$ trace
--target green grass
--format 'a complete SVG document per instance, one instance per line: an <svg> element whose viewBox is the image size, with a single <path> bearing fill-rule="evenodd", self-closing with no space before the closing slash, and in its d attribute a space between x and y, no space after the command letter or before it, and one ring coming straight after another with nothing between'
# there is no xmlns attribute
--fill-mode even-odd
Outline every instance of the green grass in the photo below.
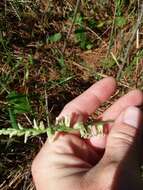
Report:
<svg viewBox="0 0 143 190"><path fill-rule="evenodd" d="M0 109L0 130L5 130L10 128L15 130L19 128L19 124L26 130L32 130L34 120L39 126L41 121L46 128L50 122L53 126L56 118L65 104L81 93L93 83L106 76L114 76L119 84L119 93L111 100L113 101L131 89L138 88L143 90L143 74L142 63L143 57L142 44L142 34L139 34L139 47L136 47L137 38L132 34L136 34L135 27L139 18L139 9L137 1L120 0L110 1L97 0L95 3L84 0L80 2L79 7L76 7L76 1L52 1L45 3L49 1L31 0L16 0L6 1L2 0L0 3ZM23 137L13 137L10 139L2 135L0 141L1 145L0 168L0 189L20 189L25 185L27 190L32 190L34 185L25 177L30 175L29 179L31 179L29 167L34 156L46 139L46 134L37 135L33 138L28 138L26 145ZM97 112L98 115L105 110L111 103L110 101L101 107ZM139 33L143 28L143 24L140 20ZM16 158L17 165L13 164ZM119 77L118 75L119 69L121 72ZM28 154L28 157L24 156Z"/></svg>

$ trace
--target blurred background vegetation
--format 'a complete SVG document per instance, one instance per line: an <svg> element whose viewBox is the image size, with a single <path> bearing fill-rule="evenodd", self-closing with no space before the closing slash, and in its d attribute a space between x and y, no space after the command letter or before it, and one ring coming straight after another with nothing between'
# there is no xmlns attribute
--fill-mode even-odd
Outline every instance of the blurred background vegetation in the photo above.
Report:
<svg viewBox="0 0 143 190"><path fill-rule="evenodd" d="M25 128L32 127L34 118L38 124L42 120L47 127L49 120L52 124L65 104L81 93L95 82L107 76L112 76L116 78L118 83L118 89L114 96L98 110L92 117L94 118L101 113L119 97L132 89L137 88L143 90L143 7L140 0L58 0L1 0L0 3L0 128L4 128L11 127L16 128L19 122ZM30 164L37 152L41 147L47 137L43 135L30 139L25 145L23 138L12 138L0 137L0 190L30 190L34 189L32 182L30 170Z"/></svg>

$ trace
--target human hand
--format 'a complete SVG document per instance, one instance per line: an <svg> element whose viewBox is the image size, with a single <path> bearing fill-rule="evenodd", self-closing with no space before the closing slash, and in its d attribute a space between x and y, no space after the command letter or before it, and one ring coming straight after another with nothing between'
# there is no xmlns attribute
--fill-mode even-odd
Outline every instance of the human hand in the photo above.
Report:
<svg viewBox="0 0 143 190"><path fill-rule="evenodd" d="M107 110L102 114L102 120L115 120L115 121L108 135L100 135L87 140L81 139L79 135L70 133L60 133L55 141L51 143L47 140L45 144L33 162L32 167L32 171L33 177L37 190L54 190L58 189L67 190L95 190L113 190L136 189L140 190L143 186L140 174L140 165L141 161L140 151L142 143L141 140L141 132L140 127L142 120L142 114L139 109L132 106L140 106L143 102L143 93L137 90L133 90L121 98L116 102ZM96 83L81 95L66 105L59 117L60 118L67 115L72 115L72 113L76 113L78 121L87 119L87 116L94 112L97 108L111 96L115 90L116 86L115 80L112 78L106 78Z"/></svg>

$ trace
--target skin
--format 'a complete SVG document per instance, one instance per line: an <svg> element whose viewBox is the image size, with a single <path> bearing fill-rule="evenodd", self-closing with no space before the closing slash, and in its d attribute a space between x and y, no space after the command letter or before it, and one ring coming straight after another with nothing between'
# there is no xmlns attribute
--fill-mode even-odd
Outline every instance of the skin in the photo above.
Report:
<svg viewBox="0 0 143 190"><path fill-rule="evenodd" d="M143 188L142 181L140 175L140 165L142 162L142 158L140 148L143 144L141 139L142 131L141 127L143 115L139 109L134 106L141 106L143 102L143 95L141 91L137 90L133 90L118 100L107 110L102 115L102 120L115 120L115 122L111 128L109 134L104 136L100 135L87 140L81 139L78 134L70 133L71 134L63 133L58 133L55 141L51 142L47 141L34 160L32 166L32 173L34 182L37 190L55 190L60 189L67 190L112 190L137 189L139 190ZM63 116L70 115L74 125L75 121L85 121L88 117L92 113L115 92L116 87L116 83L113 78L109 77L98 82L92 86L82 94L66 105L59 116L58 119L62 118ZM74 112L74 119L73 117Z"/></svg>

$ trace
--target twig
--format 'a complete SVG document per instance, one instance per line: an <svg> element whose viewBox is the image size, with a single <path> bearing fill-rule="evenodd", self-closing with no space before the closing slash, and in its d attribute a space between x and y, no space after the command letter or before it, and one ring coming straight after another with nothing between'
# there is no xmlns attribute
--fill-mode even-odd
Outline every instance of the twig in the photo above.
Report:
<svg viewBox="0 0 143 190"><path fill-rule="evenodd" d="M139 28L138 28L136 36L136 48L139 49L139 34L140 36L139 32L140 32ZM139 10L140 6L140 0L138 0L138 20L139 18L139 12L140 8Z"/></svg>
<svg viewBox="0 0 143 190"><path fill-rule="evenodd" d="M113 21L110 35L109 45L107 55L108 56L110 52L112 43L112 37L114 33L115 21L116 14L117 8L116 6L115 9Z"/></svg>
<svg viewBox="0 0 143 190"><path fill-rule="evenodd" d="M139 31L140 33L139 27L136 34L136 48L138 51L140 44L139 46L140 43L139 42L140 38L139 34L140 35ZM139 78L136 76L138 75L139 61L138 52L137 55L136 65L135 78ZM140 8L139 10L140 6L140 0L138 0L138 20L139 18L139 12ZM137 83L136 84L137 86Z"/></svg>
<svg viewBox="0 0 143 190"><path fill-rule="evenodd" d="M4 3L4 11L5 9L4 13L5 11L5 17L7 13L7 0L5 0Z"/></svg>
<svg viewBox="0 0 143 190"><path fill-rule="evenodd" d="M143 15L143 3L141 6L141 12L138 18L137 22L135 26L131 37L127 46L124 58L123 58L121 67L118 73L117 78L119 79L121 75L122 71L125 66L127 58L128 58L129 52L133 43L134 40L139 27L140 26Z"/></svg>
<svg viewBox="0 0 143 190"><path fill-rule="evenodd" d="M113 52L110 53L112 57L116 63L120 70L121 67L118 61Z"/></svg>
<svg viewBox="0 0 143 190"><path fill-rule="evenodd" d="M86 27L87 30L94 34L97 38L98 39L106 45L108 44L95 32L90 28L88 27Z"/></svg>
<svg viewBox="0 0 143 190"><path fill-rule="evenodd" d="M12 3L10 0L9 2L13 10L17 17L19 21L21 21L21 17L20 17L16 8Z"/></svg>
<svg viewBox="0 0 143 190"><path fill-rule="evenodd" d="M3 88L2 91L4 90L5 91L9 94L10 92L2 82L0 80L0 86ZM1 93L0 92L0 94L1 94Z"/></svg>
<svg viewBox="0 0 143 190"><path fill-rule="evenodd" d="M47 124L49 128L50 126L49 116L48 103L48 97L46 89L45 90L45 106L46 114L47 118L46 116L47 120Z"/></svg>
<svg viewBox="0 0 143 190"><path fill-rule="evenodd" d="M75 22L77 15L80 4L80 0L77 0L75 9L74 14L73 20L69 30L66 38L64 44L63 51L62 51L64 54L67 44L67 42L70 36Z"/></svg>
<svg viewBox="0 0 143 190"><path fill-rule="evenodd" d="M99 36L101 37L109 31L111 27L110 26Z"/></svg>
<svg viewBox="0 0 143 190"><path fill-rule="evenodd" d="M31 126L32 124L32 123L28 116L24 113L24 115L29 123Z"/></svg>
<svg viewBox="0 0 143 190"><path fill-rule="evenodd" d="M136 39L136 48L139 49L139 29L137 30Z"/></svg>

